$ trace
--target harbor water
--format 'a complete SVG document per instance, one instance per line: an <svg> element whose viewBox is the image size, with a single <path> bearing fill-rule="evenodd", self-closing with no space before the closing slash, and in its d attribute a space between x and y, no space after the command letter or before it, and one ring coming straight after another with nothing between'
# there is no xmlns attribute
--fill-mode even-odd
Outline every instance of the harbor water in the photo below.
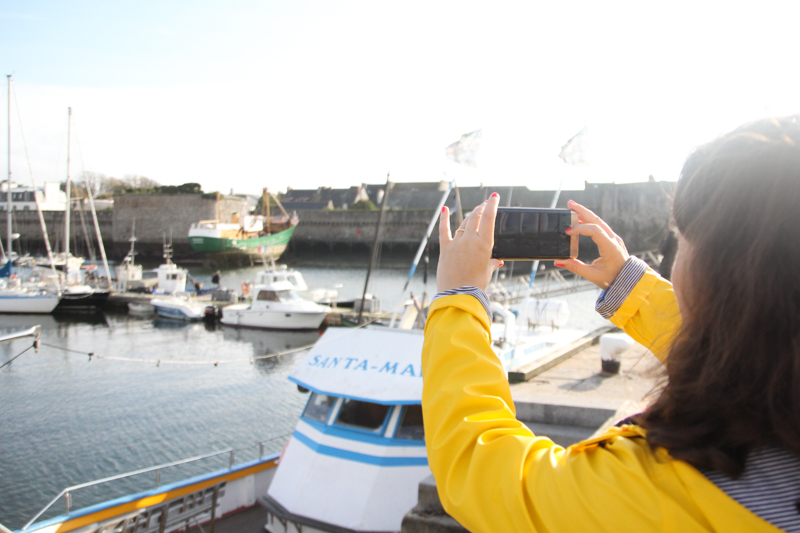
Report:
<svg viewBox="0 0 800 533"><path fill-rule="evenodd" d="M233 447L236 463L258 457L261 442L266 453L279 452L292 431L307 398L286 377L320 335L317 331L294 332L241 329L156 318L138 318L121 312L62 315L0 315L0 335L38 324L42 326L42 345L38 354L31 349L0 371L0 523L12 529L20 528L65 487L142 468ZM360 297L364 281L364 268L300 268L310 288L337 288L341 297ZM73 509L129 493L156 487L152 473L73 494ZM570 328L593 329L607 323L592 310L599 291L590 290L558 297L570 303ZM400 306L406 272L401 270L381 269L374 273L371 291L380 298L384 311ZM162 471L161 484L229 465L229 453L218 457ZM258 267L223 271L222 285L238 290L242 281L254 279ZM0 345L0 365L31 345L26 339ZM212 272L190 269L190 275L210 288ZM419 297L426 290L419 272L408 288ZM64 513L63 497L45 517ZM429 297L435 292L435 280L432 275L426 288Z"/></svg>

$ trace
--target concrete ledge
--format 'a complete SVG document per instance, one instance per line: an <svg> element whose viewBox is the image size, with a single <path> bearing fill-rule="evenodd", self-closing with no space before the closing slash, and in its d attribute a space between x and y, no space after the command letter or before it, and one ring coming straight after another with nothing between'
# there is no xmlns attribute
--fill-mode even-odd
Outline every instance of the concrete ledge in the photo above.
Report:
<svg viewBox="0 0 800 533"><path fill-rule="evenodd" d="M508 378L510 383L515 383L527 381L536 376L557 365L593 344L597 343L600 336L604 334L619 329L614 326L606 326L595 330L581 338L576 340L544 357L528 364L508 372Z"/></svg>

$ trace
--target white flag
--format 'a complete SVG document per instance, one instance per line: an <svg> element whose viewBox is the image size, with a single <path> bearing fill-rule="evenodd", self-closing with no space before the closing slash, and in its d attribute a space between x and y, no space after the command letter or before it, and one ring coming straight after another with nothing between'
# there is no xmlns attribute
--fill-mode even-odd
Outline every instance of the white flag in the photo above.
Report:
<svg viewBox="0 0 800 533"><path fill-rule="evenodd" d="M446 156L451 160L457 163L475 167L477 167L476 157L479 149L482 130L478 130L473 132L462 135L460 140L450 145L446 149Z"/></svg>
<svg viewBox="0 0 800 533"><path fill-rule="evenodd" d="M588 146L586 134L587 132L587 127L584 127L580 132L568 140L566 144L562 146L559 156L568 164L575 166L588 166L587 151Z"/></svg>

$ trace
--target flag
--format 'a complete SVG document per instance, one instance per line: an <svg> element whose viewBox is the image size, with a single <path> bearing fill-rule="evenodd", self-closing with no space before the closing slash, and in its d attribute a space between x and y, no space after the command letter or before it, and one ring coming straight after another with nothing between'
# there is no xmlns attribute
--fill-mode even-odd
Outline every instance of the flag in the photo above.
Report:
<svg viewBox="0 0 800 533"><path fill-rule="evenodd" d="M446 156L451 160L457 163L467 165L473 167L477 167L476 157L479 149L482 130L478 130L473 132L462 135L460 140L450 145L446 149Z"/></svg>
<svg viewBox="0 0 800 533"><path fill-rule="evenodd" d="M588 166L587 153L587 127L584 127L580 132L568 140L562 147L559 155L567 164L575 166Z"/></svg>

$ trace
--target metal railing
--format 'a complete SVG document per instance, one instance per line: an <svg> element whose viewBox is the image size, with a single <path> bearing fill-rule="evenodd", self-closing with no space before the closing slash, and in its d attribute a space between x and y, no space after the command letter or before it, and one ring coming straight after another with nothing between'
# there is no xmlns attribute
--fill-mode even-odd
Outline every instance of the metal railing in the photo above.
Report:
<svg viewBox="0 0 800 533"><path fill-rule="evenodd" d="M30 337L34 337L35 341L38 341L41 333L41 327L39 324L28 329L4 335L0 336L0 343L7 342L15 340L22 338Z"/></svg>
<svg viewBox="0 0 800 533"><path fill-rule="evenodd" d="M223 450L159 465L85 483L68 487L64 489L27 523L22 527L21 531L25 531L29 527L58 501L63 496L65 497L67 516L71 508L71 493L77 490L110 482L143 474L150 472L155 472L156 489L160 484L160 471L166 468L186 464L221 455L229 454L229 469L232 469L234 461L234 448L230 448Z"/></svg>

